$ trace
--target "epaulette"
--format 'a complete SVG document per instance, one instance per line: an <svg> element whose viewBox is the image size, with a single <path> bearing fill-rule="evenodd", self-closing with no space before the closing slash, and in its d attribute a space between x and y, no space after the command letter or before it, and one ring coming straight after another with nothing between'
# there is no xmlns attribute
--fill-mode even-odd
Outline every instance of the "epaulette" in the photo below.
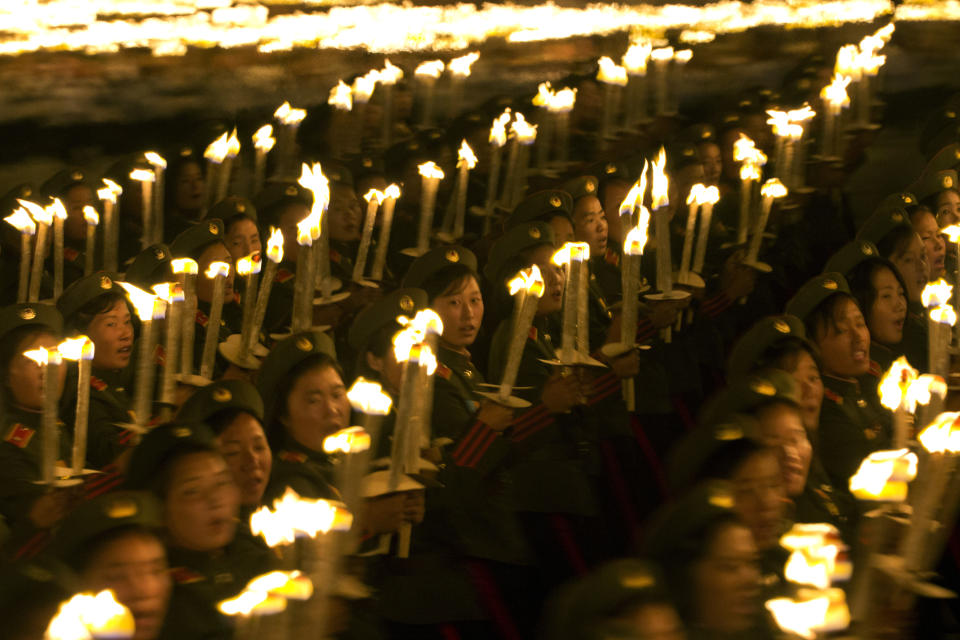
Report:
<svg viewBox="0 0 960 640"><path fill-rule="evenodd" d="M171 577L175 584L180 585L195 583L203 581L206 579L202 574L186 567L175 567L170 570Z"/></svg>
<svg viewBox="0 0 960 640"><path fill-rule="evenodd" d="M203 327L206 327L208 323L208 317L202 310L197 310L195 320L196 318L196 323Z"/></svg>
<svg viewBox="0 0 960 640"><path fill-rule="evenodd" d="M81 254L78 250L68 247L64 247L63 252L64 258L68 261L72 262L77 260Z"/></svg>
<svg viewBox="0 0 960 640"><path fill-rule="evenodd" d="M275 279L275 281L279 283L283 283L288 281L293 278L294 278L295 274L287 269L278 269Z"/></svg>
<svg viewBox="0 0 960 640"><path fill-rule="evenodd" d="M884 373L880 366L879 363L870 359L869 374L875 377L879 377Z"/></svg>
<svg viewBox="0 0 960 640"><path fill-rule="evenodd" d="M306 462L308 459L307 455L301 452L284 450L282 450L278 453L278 457L285 462L302 463Z"/></svg>
<svg viewBox="0 0 960 640"><path fill-rule="evenodd" d="M538 332L536 327L532 326L531 325L528 335L529 339L536 341L538 338Z"/></svg>
<svg viewBox="0 0 960 640"><path fill-rule="evenodd" d="M620 255L611 249L607 249L604 258L605 262L614 266L620 266Z"/></svg>
<svg viewBox="0 0 960 640"><path fill-rule="evenodd" d="M95 376L91 375L90 384L93 389L97 391L103 391L108 388L107 383L100 379Z"/></svg>
<svg viewBox="0 0 960 640"><path fill-rule="evenodd" d="M449 380L452 374L452 372L449 368L442 364L437 364L436 374L438 375L446 380Z"/></svg>
<svg viewBox="0 0 960 640"><path fill-rule="evenodd" d="M22 449L26 448L36 431L20 423L15 423L12 426L5 440L7 442Z"/></svg>
<svg viewBox="0 0 960 640"><path fill-rule="evenodd" d="M838 405L843 403L843 399L840 395L829 389L824 388L824 396L832 401Z"/></svg>

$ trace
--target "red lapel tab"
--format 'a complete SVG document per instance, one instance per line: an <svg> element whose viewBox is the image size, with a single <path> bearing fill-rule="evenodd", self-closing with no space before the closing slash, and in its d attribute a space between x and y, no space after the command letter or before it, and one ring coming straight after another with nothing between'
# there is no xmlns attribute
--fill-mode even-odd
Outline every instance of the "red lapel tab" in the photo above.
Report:
<svg viewBox="0 0 960 640"><path fill-rule="evenodd" d="M175 567L170 570L170 574L174 582L179 585L195 583L205 580L205 577L201 574L191 569L184 567Z"/></svg>
<svg viewBox="0 0 960 640"><path fill-rule="evenodd" d="M342 256L338 251L330 249L329 254L329 258L331 262L338 264L342 263Z"/></svg>
<svg viewBox="0 0 960 640"><path fill-rule="evenodd" d="M538 337L538 332L536 327L532 326L531 326L529 331L528 334L529 339L536 341Z"/></svg>
<svg viewBox="0 0 960 640"><path fill-rule="evenodd" d="M5 441L22 449L26 448L36 431L19 423L15 423L11 428L5 440Z"/></svg>
<svg viewBox="0 0 960 640"><path fill-rule="evenodd" d="M620 256L615 252L607 248L604 258L607 263L615 266L619 266L620 262Z"/></svg>
<svg viewBox="0 0 960 640"><path fill-rule="evenodd" d="M208 322L208 318L206 314L201 310L197 310L196 315L196 323L205 328Z"/></svg>
<svg viewBox="0 0 960 640"><path fill-rule="evenodd" d="M843 400L843 397L829 389L824 388L824 396L832 401L837 404L842 404Z"/></svg>
<svg viewBox="0 0 960 640"><path fill-rule="evenodd" d="M437 375L447 380L449 380L451 376L452 372L449 368L442 364L438 364L436 371Z"/></svg>
<svg viewBox="0 0 960 640"><path fill-rule="evenodd" d="M91 376L90 383L92 388L97 391L102 391L107 389L108 385L102 380L94 376Z"/></svg>
<svg viewBox="0 0 960 640"><path fill-rule="evenodd" d="M292 451L283 450L279 452L278 457L282 460L288 462L299 463L303 463L307 461L307 457L305 453Z"/></svg>
<svg viewBox="0 0 960 640"><path fill-rule="evenodd" d="M63 252L64 258L69 261L74 261L80 256L80 252L74 249L68 247L64 247Z"/></svg>
<svg viewBox="0 0 960 640"><path fill-rule="evenodd" d="M275 279L275 281L279 283L283 283L293 278L295 274L287 269L278 269Z"/></svg>
<svg viewBox="0 0 960 640"><path fill-rule="evenodd" d="M159 344L155 346L154 355L154 363L162 367L165 363L165 349L163 345Z"/></svg>

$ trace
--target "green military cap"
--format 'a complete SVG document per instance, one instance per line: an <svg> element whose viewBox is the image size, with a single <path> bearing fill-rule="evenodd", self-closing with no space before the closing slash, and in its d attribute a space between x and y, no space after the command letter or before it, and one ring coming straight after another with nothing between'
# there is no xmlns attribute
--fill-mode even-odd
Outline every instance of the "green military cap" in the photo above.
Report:
<svg viewBox="0 0 960 640"><path fill-rule="evenodd" d="M919 200L924 200L945 190L958 188L958 181L957 172L951 169L946 169L922 175L911 189L916 195Z"/></svg>
<svg viewBox="0 0 960 640"><path fill-rule="evenodd" d="M173 276L171 265L171 251L167 245L161 243L149 246L137 255L124 274L124 281L151 292L153 285L173 281Z"/></svg>
<svg viewBox="0 0 960 640"><path fill-rule="evenodd" d="M733 516L734 500L733 489L727 481L711 480L698 485L672 504L662 508L654 517L644 544L648 555L663 564L675 560L691 559L700 555L705 541L703 537L716 522Z"/></svg>
<svg viewBox="0 0 960 640"><path fill-rule="evenodd" d="M867 219L858 231L856 238L877 244L892 231L901 226L912 227L909 216L905 208L889 206L879 209Z"/></svg>
<svg viewBox="0 0 960 640"><path fill-rule="evenodd" d="M891 193L883 199L871 215L875 215L879 212L887 212L899 210L902 211L907 211L918 204L918 199L914 194L908 191Z"/></svg>
<svg viewBox="0 0 960 640"><path fill-rule="evenodd" d="M786 340L799 340L809 345L805 333L804 325L800 319L792 315L783 315L766 317L755 323L734 345L731 350L727 366L728 377L732 379L747 375L753 370L766 352Z"/></svg>
<svg viewBox="0 0 960 640"><path fill-rule="evenodd" d="M55 197L61 197L67 189L78 184L87 184L87 175L83 170L76 168L60 170L41 185L40 192L46 196Z"/></svg>
<svg viewBox="0 0 960 640"><path fill-rule="evenodd" d="M240 216L248 218L256 222L257 220L257 212L253 203L246 198L238 196L230 196L212 206L205 216L209 219L216 219L228 222L232 219Z"/></svg>
<svg viewBox="0 0 960 640"><path fill-rule="evenodd" d="M352 172L355 180L361 177L373 175L384 175L386 172L385 162L381 156L367 155L363 155L354 162L352 168Z"/></svg>
<svg viewBox="0 0 960 640"><path fill-rule="evenodd" d="M715 129L711 124L705 123L699 123L689 127L682 132L681 138L695 144L699 144L716 140L717 134Z"/></svg>
<svg viewBox="0 0 960 640"><path fill-rule="evenodd" d="M949 105L937 110L927 121L920 134L920 144L922 152L929 157L946 145L958 141L958 131L960 131L960 114L955 107Z"/></svg>
<svg viewBox="0 0 960 640"><path fill-rule="evenodd" d="M694 485L711 462L734 453L746 441L759 441L759 428L756 418L751 415L732 411L727 388L723 391L709 400L701 412L698 426L682 438L670 453L667 459L667 473L670 486L675 490L682 490Z"/></svg>
<svg viewBox="0 0 960 640"><path fill-rule="evenodd" d="M788 302L786 306L786 313L793 315L804 321L821 303L830 297L839 293L850 294L849 285L842 274L834 272L826 272L812 278L806 282Z"/></svg>
<svg viewBox="0 0 960 640"><path fill-rule="evenodd" d="M75 313L99 296L112 293L116 293L125 296L126 292L119 284L119 275L101 271L79 279L66 288L56 304L65 321L69 321Z"/></svg>
<svg viewBox="0 0 960 640"><path fill-rule="evenodd" d="M529 222L538 220L547 221L557 216L572 217L573 205L573 197L565 191L559 190L544 190L530 195L518 204L512 213L507 219L505 225L508 229L525 222Z"/></svg>
<svg viewBox="0 0 960 640"><path fill-rule="evenodd" d="M286 374L295 368L306 359L319 354L325 354L336 360L336 355L332 339L327 335L320 332L308 331L291 335L276 344L264 360L259 370L257 385L261 398L272 398L280 391L277 387Z"/></svg>
<svg viewBox="0 0 960 640"><path fill-rule="evenodd" d="M144 527L150 529L159 529L163 523L161 506L153 495L143 491L117 491L108 493L82 503L65 517L56 529L53 546L56 555L68 564L74 564L80 556L92 546L96 545L98 540L112 531L128 527Z"/></svg>
<svg viewBox="0 0 960 640"><path fill-rule="evenodd" d="M824 271L842 273L845 277L856 267L863 262L867 260L879 258L879 252L876 246L872 242L862 239L856 239L846 244L829 259L824 267Z"/></svg>
<svg viewBox="0 0 960 640"><path fill-rule="evenodd" d="M484 275L490 283L499 284L502 275L501 271L510 259L529 249L546 244L555 245L555 236L552 228L547 222L526 222L510 229L492 245L487 262L483 269Z"/></svg>
<svg viewBox="0 0 960 640"><path fill-rule="evenodd" d="M159 425L149 430L133 450L130 457L125 488L132 490L150 489L162 468L178 450L214 450L215 438L209 427L200 423L190 423L177 421Z"/></svg>
<svg viewBox="0 0 960 640"><path fill-rule="evenodd" d="M679 170L691 165L700 163L699 155L695 144L686 140L682 140L677 142L672 143L668 148L669 165L672 170Z"/></svg>
<svg viewBox="0 0 960 640"><path fill-rule="evenodd" d="M939 150L931 159L923 173L934 173L943 170L950 169L956 171L960 170L960 143L952 143Z"/></svg>
<svg viewBox="0 0 960 640"><path fill-rule="evenodd" d="M47 327L59 336L63 330L63 318L55 306L47 304L31 303L20 303L7 306L0 309L0 338L18 328L28 326Z"/></svg>
<svg viewBox="0 0 960 640"><path fill-rule="evenodd" d="M322 164L322 171L332 185L337 184L353 188L354 184L353 174L347 166L339 162L328 162Z"/></svg>
<svg viewBox="0 0 960 640"><path fill-rule="evenodd" d="M217 242L223 242L224 230L222 221L218 219L204 219L194 224L189 228L179 234L170 245L170 250L174 258L188 257L197 260L204 249Z"/></svg>
<svg viewBox="0 0 960 640"><path fill-rule="evenodd" d="M251 415L262 421L264 413L264 405L261 397L256 387L248 381L239 379L218 380L197 390L190 396L177 413L177 420L190 423L206 423L210 417L222 411L230 409L242 411Z"/></svg>
<svg viewBox="0 0 960 640"><path fill-rule="evenodd" d="M563 184L562 190L571 195L574 202L583 197L590 196L597 196L598 188L598 180L595 176L585 175L569 180Z"/></svg>
<svg viewBox="0 0 960 640"><path fill-rule="evenodd" d="M633 182L632 173L626 163L622 162L605 162L590 168L590 173L597 176L600 181L605 181L617 179L629 182Z"/></svg>
<svg viewBox="0 0 960 640"><path fill-rule="evenodd" d="M476 255L469 250L460 246L442 246L432 249L415 260L409 268L402 281L402 286L419 288L433 275L441 270L454 265L463 265L474 271L478 268Z"/></svg>
<svg viewBox="0 0 960 640"><path fill-rule="evenodd" d="M356 317L350 328L348 336L348 343L354 350L359 350L366 346L371 338L381 329L385 327L400 329L396 319L400 316L413 317L418 311L427 307L429 303L426 292L418 288L402 288L394 291L378 300L361 311Z"/></svg>
<svg viewBox="0 0 960 640"><path fill-rule="evenodd" d="M18 199L29 200L36 195L33 186L29 183L21 183L11 189L0 198L0 218L5 217L21 206L18 202Z"/></svg>
<svg viewBox="0 0 960 640"><path fill-rule="evenodd" d="M270 223L275 222L274 218L281 208L294 203L303 205L312 208L313 196L311 191L294 182L286 181L270 181L265 187L254 199L254 206L264 221Z"/></svg>
<svg viewBox="0 0 960 640"><path fill-rule="evenodd" d="M749 414L761 407L774 402L781 402L795 405L799 405L799 391L793 377L785 372L774 369L752 373L732 381L725 391L727 408L732 412Z"/></svg>

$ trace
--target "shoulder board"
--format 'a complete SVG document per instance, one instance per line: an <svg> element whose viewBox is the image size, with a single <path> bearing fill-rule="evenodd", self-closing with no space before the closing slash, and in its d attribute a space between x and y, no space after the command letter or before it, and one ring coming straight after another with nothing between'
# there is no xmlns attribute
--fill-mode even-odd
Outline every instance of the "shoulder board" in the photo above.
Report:
<svg viewBox="0 0 960 640"><path fill-rule="evenodd" d="M874 360L870 360L869 374L875 377L880 377L883 372L878 362Z"/></svg>
<svg viewBox="0 0 960 640"><path fill-rule="evenodd" d="M283 461L297 463L303 463L307 461L307 455L301 452L290 451L286 450L282 450L278 453L278 457Z"/></svg>
<svg viewBox="0 0 960 640"><path fill-rule="evenodd" d="M64 247L63 252L64 258L69 261L74 261L81 256L78 250L68 247Z"/></svg>
<svg viewBox="0 0 960 640"><path fill-rule="evenodd" d="M342 262L342 256L338 251L331 249L329 252L329 258L331 262L339 264Z"/></svg>
<svg viewBox="0 0 960 640"><path fill-rule="evenodd" d="M452 370L442 364L437 364L436 374L445 379L449 380L452 374Z"/></svg>
<svg viewBox="0 0 960 640"><path fill-rule="evenodd" d="M824 391L824 396L828 399L832 401L837 404L842 404L843 400L842 396L829 389L825 388Z"/></svg>
<svg viewBox="0 0 960 640"><path fill-rule="evenodd" d="M204 581L206 578L202 574L186 567L177 567L170 569L170 574L175 584L181 585L194 583Z"/></svg>
<svg viewBox="0 0 960 640"><path fill-rule="evenodd" d="M207 316L202 310L197 310L195 318L197 324L203 327L207 326L208 320Z"/></svg>
<svg viewBox="0 0 960 640"><path fill-rule="evenodd" d="M283 283L290 280L290 279L294 278L295 274L287 269L278 269L275 279L275 281L279 283Z"/></svg>
<svg viewBox="0 0 960 640"><path fill-rule="evenodd" d="M108 388L107 383L95 376L91 375L90 384L93 389L97 391L102 391Z"/></svg>
<svg viewBox="0 0 960 640"><path fill-rule="evenodd" d="M34 430L20 423L14 423L11 427L5 439L5 441L22 449L27 447L35 432Z"/></svg>
<svg viewBox="0 0 960 640"><path fill-rule="evenodd" d="M620 255L613 251L607 248L604 258L607 263L615 266L619 266L620 262Z"/></svg>
<svg viewBox="0 0 960 640"><path fill-rule="evenodd" d="M536 327L532 326L531 325L528 335L529 339L536 341L538 338L538 332Z"/></svg>

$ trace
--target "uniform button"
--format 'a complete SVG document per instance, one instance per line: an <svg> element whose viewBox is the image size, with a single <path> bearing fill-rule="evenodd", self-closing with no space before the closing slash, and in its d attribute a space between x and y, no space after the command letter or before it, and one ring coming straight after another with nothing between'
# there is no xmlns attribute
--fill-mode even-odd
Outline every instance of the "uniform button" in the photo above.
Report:
<svg viewBox="0 0 960 640"><path fill-rule="evenodd" d="M865 408L867 406L867 402L863 399L862 398L857 400L857 406L861 408Z"/></svg>
<svg viewBox="0 0 960 640"><path fill-rule="evenodd" d="M471 370L465 370L464 372L464 376L469 379L470 378L472 378L473 374Z"/></svg>
<svg viewBox="0 0 960 640"><path fill-rule="evenodd" d="M122 393L123 392L125 391L125 388L123 387L116 387L117 391Z"/></svg>

